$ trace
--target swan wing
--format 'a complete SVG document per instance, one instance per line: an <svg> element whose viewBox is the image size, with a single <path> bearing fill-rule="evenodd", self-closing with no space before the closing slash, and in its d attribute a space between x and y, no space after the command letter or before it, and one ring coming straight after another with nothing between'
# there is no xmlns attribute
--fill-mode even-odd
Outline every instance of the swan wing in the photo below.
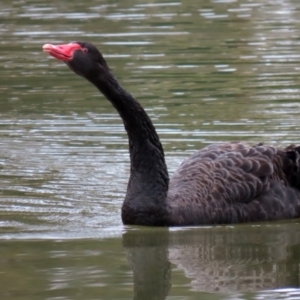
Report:
<svg viewBox="0 0 300 300"><path fill-rule="evenodd" d="M300 197L299 188L299 148L291 146L286 149L281 150L271 146L265 146L261 144L254 146L250 146L244 143L227 143L223 144L214 144L204 148L185 160L171 178L168 199L174 217L182 219L183 223L201 224L222 223L231 223L289 218L299 214Z"/></svg>

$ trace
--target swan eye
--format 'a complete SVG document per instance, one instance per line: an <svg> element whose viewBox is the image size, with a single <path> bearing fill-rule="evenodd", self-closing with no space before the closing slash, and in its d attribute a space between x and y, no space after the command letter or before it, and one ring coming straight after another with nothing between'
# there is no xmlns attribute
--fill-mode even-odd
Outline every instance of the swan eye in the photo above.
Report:
<svg viewBox="0 0 300 300"><path fill-rule="evenodd" d="M89 52L88 51L88 49L86 48L82 48L82 51L85 53Z"/></svg>

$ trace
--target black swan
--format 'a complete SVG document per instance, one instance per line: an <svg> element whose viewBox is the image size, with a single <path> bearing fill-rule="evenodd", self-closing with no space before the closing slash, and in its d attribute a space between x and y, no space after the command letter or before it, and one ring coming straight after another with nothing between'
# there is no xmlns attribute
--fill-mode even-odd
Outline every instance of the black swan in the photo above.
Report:
<svg viewBox="0 0 300 300"><path fill-rule="evenodd" d="M236 223L274 220L296 218L300 216L300 146L291 145L285 149L281 149L261 144L253 146L238 142L209 145L186 159L170 179L164 157L164 151L156 131L149 117L139 103L134 99L132 95L122 88L112 73L102 55L95 46L89 43L81 42L73 42L68 44L60 45L45 44L42 49L52 56L64 62L77 74L85 78L97 87L102 94L109 100L116 109L122 119L128 135L131 166L127 191L122 208L122 220L124 224L146 225L153 226L177 226Z"/></svg>

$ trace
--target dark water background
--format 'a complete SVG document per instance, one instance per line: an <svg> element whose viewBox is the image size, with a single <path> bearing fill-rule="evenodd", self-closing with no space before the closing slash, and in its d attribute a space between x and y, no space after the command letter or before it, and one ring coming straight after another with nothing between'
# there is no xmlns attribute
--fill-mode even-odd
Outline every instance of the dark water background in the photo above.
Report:
<svg viewBox="0 0 300 300"><path fill-rule="evenodd" d="M45 55L40 49L44 43L65 43L76 40L93 42L101 50L114 73L125 88L141 102L153 120L164 146L171 175L185 156L212 142L242 140L251 143L263 142L279 146L299 142L300 106L299 100L300 38L300 2L296 0L242 0L162 1L68 1L63 2L18 0L0 2L0 93L0 299L42 299L53 300L86 299L205 299L209 300L300 299L300 233L299 220L245 225L195 228L161 229L126 227L121 224L120 211L129 174L129 160L126 135L119 117L111 106L91 85L75 75L63 64Z"/></svg>

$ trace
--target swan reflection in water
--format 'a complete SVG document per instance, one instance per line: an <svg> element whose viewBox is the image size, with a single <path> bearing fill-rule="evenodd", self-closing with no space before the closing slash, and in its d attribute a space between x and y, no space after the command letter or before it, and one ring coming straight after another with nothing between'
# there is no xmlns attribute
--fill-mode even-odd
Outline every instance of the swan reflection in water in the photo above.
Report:
<svg viewBox="0 0 300 300"><path fill-rule="evenodd" d="M250 226L199 228L194 228L178 230L170 230L166 228L128 230L123 236L123 244L128 255L128 259L133 271L134 289L134 299L165 299L173 288L178 288L183 281L182 275L189 280L188 289L193 292L229 294L243 292L253 292L257 296L252 298L248 293L247 297L238 299L257 299L258 294L271 296L271 299L277 299L275 289L293 288L293 295L297 294L300 300L300 290L296 290L300 283L299 269L300 255L300 239L299 230L295 223L295 230L282 229L278 230L278 225L263 226L263 231L260 226ZM282 293L280 291L280 299L284 299ZM186 289L186 285L180 287ZM226 299L220 298L215 295L217 299ZM279 225L285 227L284 223ZM285 293L290 293L287 289Z"/></svg>

